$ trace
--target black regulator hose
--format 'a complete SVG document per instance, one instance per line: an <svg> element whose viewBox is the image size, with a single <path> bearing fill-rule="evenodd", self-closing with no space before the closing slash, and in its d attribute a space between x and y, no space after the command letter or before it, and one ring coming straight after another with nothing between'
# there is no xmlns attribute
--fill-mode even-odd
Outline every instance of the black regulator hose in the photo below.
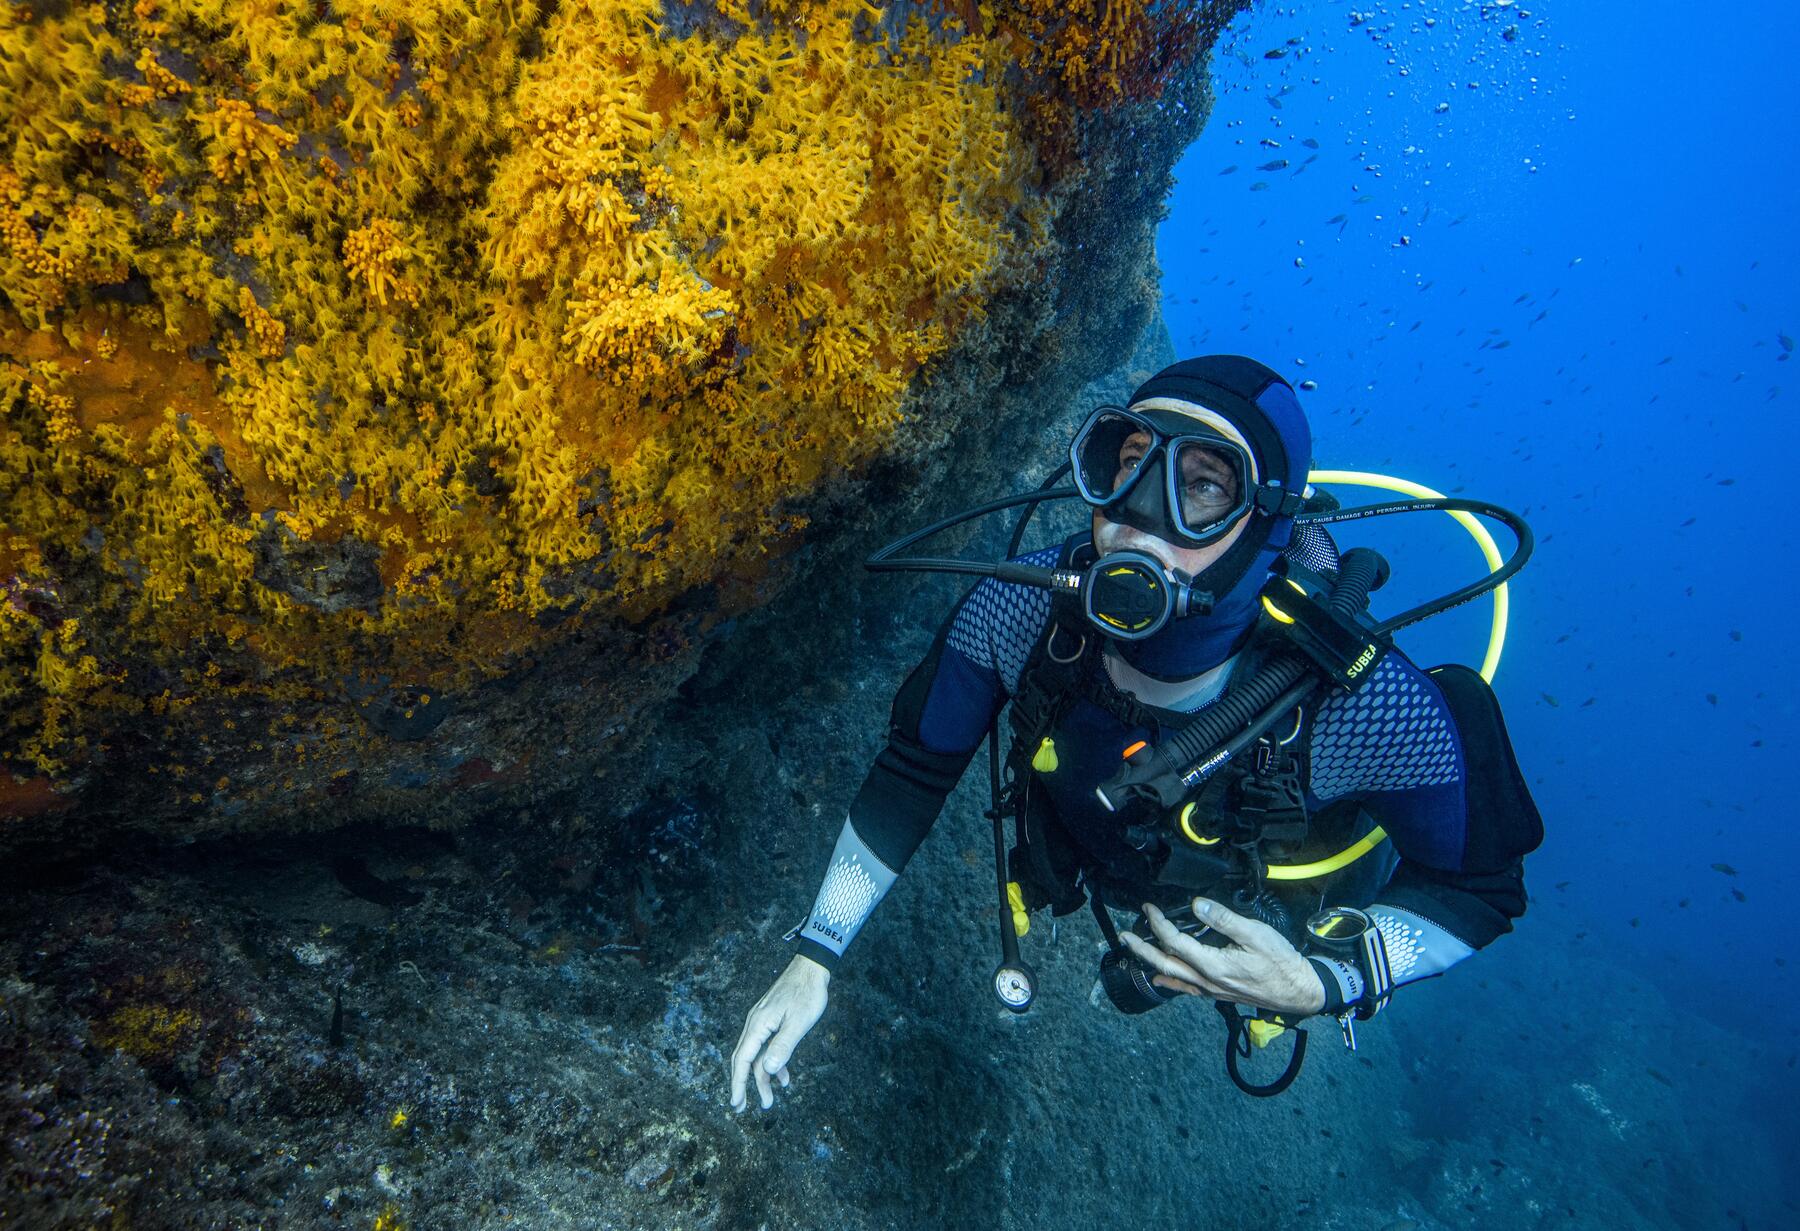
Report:
<svg viewBox="0 0 1800 1231"><path fill-rule="evenodd" d="M1256 739L1263 729L1324 684L1314 679L1310 660L1299 653L1279 653L1263 668L1208 707L1201 716L1154 748L1142 748L1111 781L1096 789L1097 796L1108 809L1117 812L1134 796L1153 794L1161 807L1174 807L1187 792L1183 777L1198 769L1206 777ZM1356 548L1344 553L1328 603L1339 615L1352 616L1366 609L1371 592L1386 582L1390 571L1386 560L1372 549ZM1209 752L1214 753L1204 765L1196 764Z"/></svg>

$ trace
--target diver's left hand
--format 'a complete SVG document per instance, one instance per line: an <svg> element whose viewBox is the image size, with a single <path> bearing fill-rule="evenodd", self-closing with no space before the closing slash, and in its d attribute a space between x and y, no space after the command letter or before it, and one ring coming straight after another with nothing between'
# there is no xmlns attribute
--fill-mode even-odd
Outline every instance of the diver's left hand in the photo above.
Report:
<svg viewBox="0 0 1800 1231"><path fill-rule="evenodd" d="M1139 960L1158 972L1152 979L1153 984L1170 990L1297 1015L1311 1015L1324 1009L1325 992L1318 975L1302 954L1276 929L1260 921L1237 914L1216 901L1197 897L1192 904L1196 917L1232 943L1223 947L1208 946L1176 929L1156 907L1146 903L1142 909L1159 944L1153 945L1132 933L1121 933L1124 941Z"/></svg>

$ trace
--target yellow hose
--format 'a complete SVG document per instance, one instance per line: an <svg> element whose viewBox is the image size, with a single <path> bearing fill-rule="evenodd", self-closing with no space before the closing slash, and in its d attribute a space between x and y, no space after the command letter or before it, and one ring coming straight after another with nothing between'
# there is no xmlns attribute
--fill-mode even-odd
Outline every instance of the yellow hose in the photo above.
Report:
<svg viewBox="0 0 1800 1231"><path fill-rule="evenodd" d="M1368 472L1333 470L1314 470L1308 476L1310 483L1322 486L1345 485L1383 489L1414 498L1437 499L1447 498L1444 493L1404 479ZM1502 583L1493 590L1494 605L1489 642L1480 672L1484 680L1491 683L1500 661L1506 634L1509 604L1507 583ZM1491 572L1502 568L1503 558L1492 536L1473 515L1462 511L1450 511L1449 515L1468 531L1482 550Z"/></svg>
<svg viewBox="0 0 1800 1231"><path fill-rule="evenodd" d="M1306 864L1277 865L1271 864L1267 866L1265 876L1271 880L1301 880L1322 876L1342 868L1372 850L1387 837L1386 831L1377 824L1368 834L1346 849L1327 858Z"/></svg>

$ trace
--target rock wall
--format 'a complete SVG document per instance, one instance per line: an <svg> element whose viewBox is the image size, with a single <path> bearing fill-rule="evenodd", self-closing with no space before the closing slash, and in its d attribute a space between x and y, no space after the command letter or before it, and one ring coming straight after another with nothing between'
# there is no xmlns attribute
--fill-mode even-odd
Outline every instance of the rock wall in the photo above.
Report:
<svg viewBox="0 0 1800 1231"><path fill-rule="evenodd" d="M904 524L1004 475L1019 432L1034 440L1048 409L1129 350L1156 302L1151 242L1172 163L1205 118L1204 54L1235 3L914 5L586 0L557 4L145 2L6 9L0 27L0 562L0 845L65 850L135 830L188 838L235 831L288 832L366 820L451 826L483 814L610 806L642 789L660 714L712 645L789 587L835 588L876 525Z"/></svg>

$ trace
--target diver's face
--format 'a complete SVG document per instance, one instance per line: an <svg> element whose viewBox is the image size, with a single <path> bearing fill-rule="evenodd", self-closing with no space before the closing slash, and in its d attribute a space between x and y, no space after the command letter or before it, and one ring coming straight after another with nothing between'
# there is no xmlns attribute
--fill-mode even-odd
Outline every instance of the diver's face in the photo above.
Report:
<svg viewBox="0 0 1800 1231"><path fill-rule="evenodd" d="M1152 556L1166 568L1180 571L1192 578L1225 555L1244 533L1249 521L1248 515L1241 519L1224 538L1203 548L1190 548L1170 543L1161 537L1148 534L1133 527L1112 522L1101 510L1095 509L1092 522L1094 544L1100 554L1123 550L1136 550Z"/></svg>
<svg viewBox="0 0 1800 1231"><path fill-rule="evenodd" d="M1152 556L1165 567L1193 577L1225 555L1244 533L1250 517L1241 517L1223 539L1201 548L1186 547L1109 519L1101 509L1095 509L1092 523L1095 548L1102 554L1120 550L1136 550ZM1187 515L1195 521L1204 521L1207 510L1200 502L1211 502L1227 509L1237 495L1229 467L1217 462L1211 470L1204 454L1190 453L1184 457L1183 492ZM1128 468L1136 465L1150 445L1150 436L1138 432L1121 444L1121 483Z"/></svg>

